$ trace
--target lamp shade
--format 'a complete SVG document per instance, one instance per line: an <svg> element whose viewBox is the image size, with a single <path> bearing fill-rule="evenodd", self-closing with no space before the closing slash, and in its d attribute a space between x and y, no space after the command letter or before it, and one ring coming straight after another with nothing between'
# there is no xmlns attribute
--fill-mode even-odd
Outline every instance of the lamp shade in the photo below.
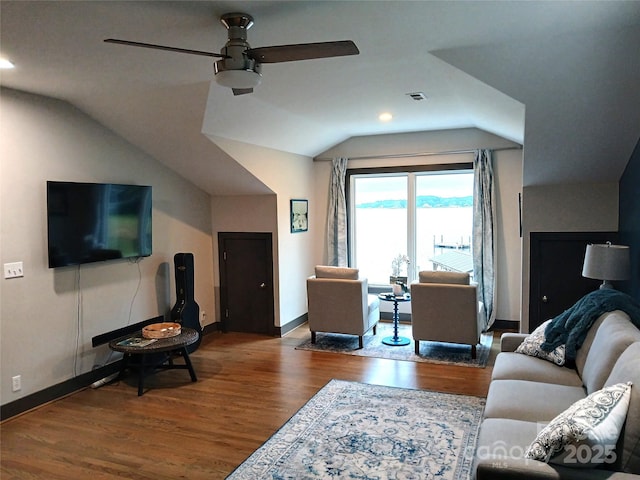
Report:
<svg viewBox="0 0 640 480"><path fill-rule="evenodd" d="M617 280L625 280L630 278L630 251L628 246L608 244L595 244L587 245L583 268L582 275L587 278L597 279L606 281Z"/></svg>
<svg viewBox="0 0 640 480"><path fill-rule="evenodd" d="M215 75L216 82L221 85L227 87L239 89L244 89L253 88L259 85L261 81L261 77L260 73L250 70L220 70Z"/></svg>

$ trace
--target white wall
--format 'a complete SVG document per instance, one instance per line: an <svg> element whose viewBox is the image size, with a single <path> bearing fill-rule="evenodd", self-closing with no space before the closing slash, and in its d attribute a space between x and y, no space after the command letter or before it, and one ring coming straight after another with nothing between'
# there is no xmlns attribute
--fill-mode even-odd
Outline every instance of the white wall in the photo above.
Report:
<svg viewBox="0 0 640 480"><path fill-rule="evenodd" d="M497 280L496 299L496 318L500 320L521 321L521 296L522 280L521 276L522 248L522 240L520 236L520 226L519 197L522 192L522 174L523 164L521 151L496 151L494 155L494 174L496 179L497 213L496 232L497 254L497 265L496 276Z"/></svg>
<svg viewBox="0 0 640 480"><path fill-rule="evenodd" d="M274 321L279 325L280 310L279 306L278 265L278 242L277 195L236 196L214 196L211 200L211 206L214 250L213 265L216 304L215 321L221 321L220 304L220 274L218 232L251 232L272 233L272 243L274 267Z"/></svg>
<svg viewBox="0 0 640 480"><path fill-rule="evenodd" d="M554 185L526 187L523 190L523 238L522 277L523 285L522 292L522 314L521 331L529 332L529 309L530 267L529 263L530 249L530 241L529 237L531 232L571 232L618 231L618 183L613 183L599 184Z"/></svg>
<svg viewBox="0 0 640 480"><path fill-rule="evenodd" d="M168 312L175 302L173 255L178 252L193 252L195 257L195 297L202 310L214 312L210 200L209 196L67 103L49 98L3 89L1 98L0 149L0 263L24 261L24 278L0 279L0 314L2 382L0 390L2 405L59 383L91 370L96 365L115 360L106 347L91 348L91 340L93 336ZM153 255L136 263L121 260L57 269L48 269L46 238L46 180L140 184L153 186ZM15 375L22 375L22 390L11 393L11 377Z"/></svg>
<svg viewBox="0 0 640 480"><path fill-rule="evenodd" d="M220 138L214 138L215 143L261 181L276 194L275 215L277 226L277 235L273 239L278 248L274 260L276 325L281 327L307 313L306 294L306 278L313 274L313 256L314 246L323 233L318 231L310 213L309 231L295 234L290 232L290 199L309 199L309 209L314 211L314 188L313 165L312 158ZM216 217L221 213L216 207L214 211L214 228L218 229ZM255 216L255 212L243 212L243 214Z"/></svg>
<svg viewBox="0 0 640 480"><path fill-rule="evenodd" d="M494 152L494 165L496 184L498 226L497 235L497 273L496 308L497 318L503 320L520 321L521 240L519 234L518 194L522 187L522 150L507 150ZM444 152L458 150L511 147L514 143L483 131L474 129L455 130L393 134L352 138L318 156L322 158L338 156L350 157L428 152ZM423 165L465 162L473 162L473 153L449 155L433 155L417 157L349 160L347 168L368 168L390 166ZM328 185L331 168L330 161L315 161L314 168L316 207L323 210L314 212L314 216L322 232L326 231L326 210L328 202ZM316 263L326 263L326 239L323 235L313 252ZM401 313L410 313L409 304L401 305Z"/></svg>

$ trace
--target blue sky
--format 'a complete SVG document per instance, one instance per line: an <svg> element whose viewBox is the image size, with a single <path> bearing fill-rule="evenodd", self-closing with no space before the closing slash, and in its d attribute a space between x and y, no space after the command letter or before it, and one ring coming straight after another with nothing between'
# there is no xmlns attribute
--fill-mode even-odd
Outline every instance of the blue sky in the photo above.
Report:
<svg viewBox="0 0 640 480"><path fill-rule="evenodd" d="M473 174L468 171L461 173L442 173L417 176L417 195L431 195L443 197L453 197L468 196L473 194ZM356 204L365 203L377 200L406 199L407 176L387 175L383 176L357 178Z"/></svg>

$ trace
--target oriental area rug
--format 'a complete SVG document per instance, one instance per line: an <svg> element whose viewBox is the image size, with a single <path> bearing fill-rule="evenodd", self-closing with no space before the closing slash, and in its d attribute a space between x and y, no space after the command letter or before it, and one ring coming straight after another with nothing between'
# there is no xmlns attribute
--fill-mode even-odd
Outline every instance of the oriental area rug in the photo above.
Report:
<svg viewBox="0 0 640 480"><path fill-rule="evenodd" d="M252 480L267 479L290 480L339 478L388 480L395 479L421 479L466 480L470 478L479 425L485 402L483 398L342 381L333 379L326 385L265 443L226 478L230 480Z"/></svg>
<svg viewBox="0 0 640 480"><path fill-rule="evenodd" d="M493 342L493 334L490 332L481 336L481 343L477 345L476 359L471 359L471 349L469 345L422 341L420 343L420 355L415 354L410 325L400 323L399 336L411 339L409 345L403 346L389 346L382 343L382 338L393 335L393 325L389 322L379 322L376 336L369 332L363 338L364 348L358 349L358 336L317 332L316 344L312 344L309 338L296 347L296 349L329 352L360 356L381 358L419 362L424 362L485 368L489 359Z"/></svg>

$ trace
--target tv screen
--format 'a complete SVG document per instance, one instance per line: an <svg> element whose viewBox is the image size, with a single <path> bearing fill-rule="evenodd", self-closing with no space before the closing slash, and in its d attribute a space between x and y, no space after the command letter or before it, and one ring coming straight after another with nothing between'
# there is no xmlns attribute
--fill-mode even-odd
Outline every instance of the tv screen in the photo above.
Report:
<svg viewBox="0 0 640 480"><path fill-rule="evenodd" d="M61 267L115 259L150 256L152 252L152 190L150 186L65 182L47 181L48 256L50 268Z"/></svg>

